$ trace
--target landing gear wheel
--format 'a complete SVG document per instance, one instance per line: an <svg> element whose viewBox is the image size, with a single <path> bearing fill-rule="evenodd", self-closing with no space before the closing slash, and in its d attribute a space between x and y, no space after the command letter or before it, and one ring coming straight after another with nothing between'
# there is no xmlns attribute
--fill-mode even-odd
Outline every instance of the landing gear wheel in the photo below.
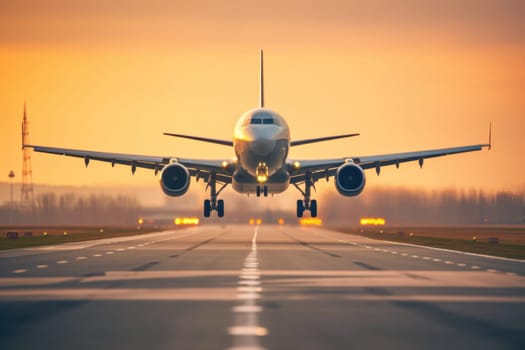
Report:
<svg viewBox="0 0 525 350"><path fill-rule="evenodd" d="M256 196L259 197L260 197L261 192L261 188L262 187L258 186L256 188Z"/></svg>
<svg viewBox="0 0 525 350"><path fill-rule="evenodd" d="M317 217L317 202L316 200L312 200L310 204L310 211L311 217Z"/></svg>
<svg viewBox="0 0 525 350"><path fill-rule="evenodd" d="M224 215L224 200L220 199L222 200L218 200L217 205L217 209L218 217L222 218Z"/></svg>
<svg viewBox="0 0 525 350"><path fill-rule="evenodd" d="M301 218L302 217L303 217L304 210L305 210L303 201L301 200L297 200L297 217Z"/></svg>
<svg viewBox="0 0 525 350"><path fill-rule="evenodd" d="M211 209L212 211L211 205L211 201L209 200L205 200L204 203L204 217L210 217Z"/></svg>
<svg viewBox="0 0 525 350"><path fill-rule="evenodd" d="M264 197L267 197L268 195L268 187L266 186L263 187Z"/></svg>

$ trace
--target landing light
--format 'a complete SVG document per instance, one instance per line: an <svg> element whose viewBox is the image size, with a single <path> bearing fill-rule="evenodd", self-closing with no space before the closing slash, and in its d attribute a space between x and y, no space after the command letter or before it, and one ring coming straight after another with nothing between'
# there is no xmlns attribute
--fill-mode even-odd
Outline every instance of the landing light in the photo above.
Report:
<svg viewBox="0 0 525 350"><path fill-rule="evenodd" d="M138 222L139 225L142 225L144 223L144 219L143 218L139 218L137 222Z"/></svg>
<svg viewBox="0 0 525 350"><path fill-rule="evenodd" d="M265 175L260 175L258 176L257 177L257 181L263 183L261 182L266 182L267 180L267 176Z"/></svg>
<svg viewBox="0 0 525 350"><path fill-rule="evenodd" d="M293 165L295 169L299 169L300 167L300 163L297 161L296 160L293 164Z"/></svg>
<svg viewBox="0 0 525 350"><path fill-rule="evenodd" d="M227 168L228 164L228 162L227 161L223 161L222 163L222 167L225 168Z"/></svg>

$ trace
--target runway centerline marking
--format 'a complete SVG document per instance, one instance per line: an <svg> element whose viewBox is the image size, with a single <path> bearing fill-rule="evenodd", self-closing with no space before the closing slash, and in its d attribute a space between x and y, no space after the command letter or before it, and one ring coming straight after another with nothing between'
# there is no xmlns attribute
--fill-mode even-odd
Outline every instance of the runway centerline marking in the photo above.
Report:
<svg viewBox="0 0 525 350"><path fill-rule="evenodd" d="M40 265L36 265L36 268L39 269L43 269L48 267L48 265L42 264Z"/></svg>
<svg viewBox="0 0 525 350"><path fill-rule="evenodd" d="M17 274L19 274L27 272L27 270L25 269L15 269L17 270L13 270L12 273Z"/></svg>
<svg viewBox="0 0 525 350"><path fill-rule="evenodd" d="M258 323L258 313L262 312L263 308L255 303L261 296L262 289L260 279L260 275L259 264L257 258L257 239L259 227L256 225L251 242L251 251L244 260L243 267L240 271L236 299L243 303L232 308L235 320L233 326L227 328L227 333L233 337L233 345L230 349L261 349L258 338L268 334L267 328L261 327Z"/></svg>
<svg viewBox="0 0 525 350"><path fill-rule="evenodd" d="M60 260L55 262L58 264L66 264L69 262L66 260Z"/></svg>

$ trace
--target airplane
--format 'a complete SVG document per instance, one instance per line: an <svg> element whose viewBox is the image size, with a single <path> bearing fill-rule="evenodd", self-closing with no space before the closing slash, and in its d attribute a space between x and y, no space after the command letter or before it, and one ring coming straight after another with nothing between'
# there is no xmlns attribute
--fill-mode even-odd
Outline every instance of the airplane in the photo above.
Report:
<svg viewBox="0 0 525 350"><path fill-rule="evenodd" d="M425 159L448 155L481 150L486 147L491 148L491 126L489 126L489 143L448 148L392 154L365 156L355 156L326 159L288 159L288 152L291 147L344 138L354 137L360 135L356 133L336 135L307 139L291 140L289 127L285 119L278 113L265 107L264 94L264 77L263 50L260 50L259 105L243 114L238 121L234 129L233 140L226 140L173 133L163 133L165 135L221 145L233 148L234 154L233 159L195 159L166 156L148 156L50 147L35 145L21 145L39 152L83 158L86 167L93 160L111 163L112 167L118 164L130 166L133 175L137 168L153 169L156 177L160 171L160 186L165 195L177 197L184 195L189 189L191 177L204 180L210 197L204 201L203 217L210 217L212 211L216 211L218 217L224 217L224 200L218 198L219 194L229 185L238 193L265 197L284 192L291 183L300 193L303 198L296 201L296 217L303 217L304 211L309 211L311 217L317 217L317 200L311 198L315 183L321 179L334 177L336 190L343 196L357 196L364 190L366 181L365 170L374 168L378 176L382 167L392 165L399 167L400 163L415 161L422 167Z"/></svg>

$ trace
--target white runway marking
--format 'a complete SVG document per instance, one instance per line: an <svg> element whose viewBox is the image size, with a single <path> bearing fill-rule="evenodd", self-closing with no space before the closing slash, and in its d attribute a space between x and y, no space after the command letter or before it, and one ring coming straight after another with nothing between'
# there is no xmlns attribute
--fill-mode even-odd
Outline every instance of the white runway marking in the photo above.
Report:
<svg viewBox="0 0 525 350"><path fill-rule="evenodd" d="M13 270L12 273L17 274L19 274L27 272L27 270L25 269L15 269L17 270Z"/></svg>
<svg viewBox="0 0 525 350"><path fill-rule="evenodd" d="M58 264L66 264L69 262L66 260L60 260L55 262Z"/></svg>
<svg viewBox="0 0 525 350"><path fill-rule="evenodd" d="M82 256L78 257L77 256L76 260L83 260L88 259L86 257Z"/></svg>
<svg viewBox="0 0 525 350"><path fill-rule="evenodd" d="M114 252L113 251L109 251L105 253L108 255L114 254Z"/></svg>
<svg viewBox="0 0 525 350"><path fill-rule="evenodd" d="M122 248L118 248L118 249L115 250L119 252L125 251L126 250Z"/></svg>
<svg viewBox="0 0 525 350"><path fill-rule="evenodd" d="M260 312L263 310L262 307L254 305L240 305L232 307L233 312L245 313L251 313Z"/></svg>
<svg viewBox="0 0 525 350"><path fill-rule="evenodd" d="M268 334L268 332L266 328L253 326L238 326L234 327L229 327L228 331L230 335L239 336L264 336ZM240 348L238 347L234 347L234 349Z"/></svg>
<svg viewBox="0 0 525 350"><path fill-rule="evenodd" d="M43 264L41 265L37 265L36 268L39 269L43 269L48 267L48 265Z"/></svg>
<svg viewBox="0 0 525 350"><path fill-rule="evenodd" d="M256 280L241 280L237 283L239 284L244 285L256 286L254 285L260 285L260 281Z"/></svg>
<svg viewBox="0 0 525 350"><path fill-rule="evenodd" d="M100 254L93 254L93 257L99 257L103 255Z"/></svg>
<svg viewBox="0 0 525 350"><path fill-rule="evenodd" d="M235 315L235 324L227 329L228 334L234 337L232 349L262 349L259 344L258 337L264 336L268 334L268 330L258 325L258 313L262 312L262 307L255 303L261 296L262 289L260 286L260 272L258 268L259 264L257 258L257 237L259 228L257 225L252 240L252 248L244 262L244 266L240 271L238 284L242 286L237 287L238 294L235 297L243 304L234 306L232 310Z"/></svg>

